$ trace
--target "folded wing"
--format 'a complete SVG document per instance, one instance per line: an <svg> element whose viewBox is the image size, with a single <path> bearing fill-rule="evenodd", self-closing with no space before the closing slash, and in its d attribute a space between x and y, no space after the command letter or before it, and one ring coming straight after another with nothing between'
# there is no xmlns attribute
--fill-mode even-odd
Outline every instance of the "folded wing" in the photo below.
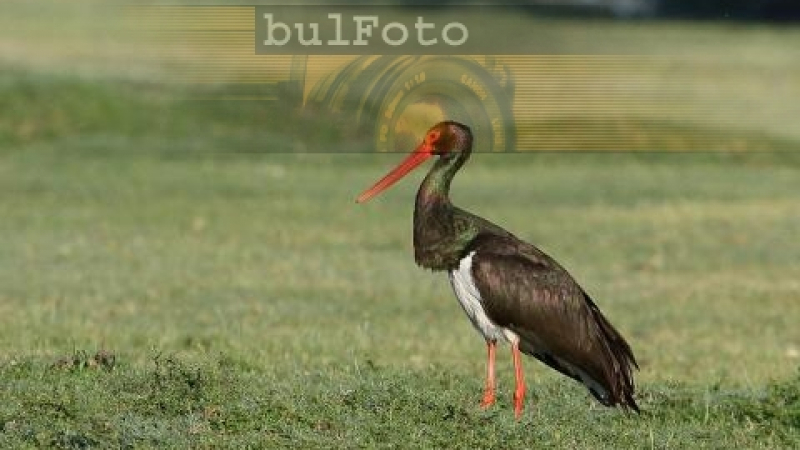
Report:
<svg viewBox="0 0 800 450"><path fill-rule="evenodd" d="M634 399L633 367L639 368L629 345L603 315L593 301L563 268L537 248L514 237L485 233L476 237L467 250L475 252L472 268L472 274L487 316L499 326L510 329L520 337L520 349L562 373L584 384L598 401L607 406L619 406L639 411Z"/></svg>

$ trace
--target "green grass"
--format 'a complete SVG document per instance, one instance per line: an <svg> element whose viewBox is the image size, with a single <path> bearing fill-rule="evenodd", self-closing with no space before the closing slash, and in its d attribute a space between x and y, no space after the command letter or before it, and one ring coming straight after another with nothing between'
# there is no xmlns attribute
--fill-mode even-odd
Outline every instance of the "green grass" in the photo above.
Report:
<svg viewBox="0 0 800 450"><path fill-rule="evenodd" d="M501 395L498 407L487 413L478 410L484 347L453 299L444 277L414 267L410 252L410 202L414 181L409 181L373 204L356 207L352 197L395 159L389 155L220 155L86 154L74 157L68 144L52 150L43 145L2 157L2 238L0 307L4 326L0 332L2 395L0 437L9 445L102 446L190 446L217 445L465 447L570 446L586 447L790 447L798 444L798 302L796 184L799 168L774 162L712 161L685 155L611 158L594 155L478 155L454 186L457 201L541 244L569 267L631 341L642 364L639 399L646 414L632 417L594 405L584 390L531 360L525 365L533 400L521 423L515 423L510 405L511 367L501 358ZM101 347L117 356L113 370L62 364L64 356L83 361Z"/></svg>
<svg viewBox="0 0 800 450"><path fill-rule="evenodd" d="M769 127L733 131L737 138L752 140L762 152L613 154L477 154L453 184L454 202L503 225L552 254L572 272L631 343L640 362L638 400L645 413L637 416L599 407L582 388L532 360L525 360L530 402L520 423L512 418L510 357L501 352L499 403L490 411L479 410L485 348L456 303L444 276L414 267L410 240L411 202L420 172L367 205L356 205L353 198L397 161L398 155L341 152L366 145L324 118L299 116L263 102L196 101L197 87L52 68L0 45L0 59L9 63L0 74L0 394L0 448L243 448L367 448L795 448L800 446L800 278L799 153L793 130L774 134ZM710 132L700 124L673 128L684 143ZM709 41L727 31L698 25L691 32ZM211 86L214 95L236 86Z"/></svg>

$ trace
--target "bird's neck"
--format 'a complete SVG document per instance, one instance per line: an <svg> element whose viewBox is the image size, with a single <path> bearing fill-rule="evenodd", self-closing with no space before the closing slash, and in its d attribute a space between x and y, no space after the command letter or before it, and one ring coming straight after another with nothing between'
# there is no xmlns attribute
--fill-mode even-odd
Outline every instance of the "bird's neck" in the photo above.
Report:
<svg viewBox="0 0 800 450"><path fill-rule="evenodd" d="M455 174L465 162L469 154L449 159L440 158L426 176L417 193L414 215L414 240L415 258L418 264L436 270L443 270L450 269L457 265L465 244L465 231L457 223L457 210L450 201L449 196L450 184Z"/></svg>
<svg viewBox="0 0 800 450"><path fill-rule="evenodd" d="M438 205L445 204L450 205L449 194L451 182L455 175L469 157L469 152L463 152L451 159L439 158L426 176L419 188L416 199L416 209Z"/></svg>

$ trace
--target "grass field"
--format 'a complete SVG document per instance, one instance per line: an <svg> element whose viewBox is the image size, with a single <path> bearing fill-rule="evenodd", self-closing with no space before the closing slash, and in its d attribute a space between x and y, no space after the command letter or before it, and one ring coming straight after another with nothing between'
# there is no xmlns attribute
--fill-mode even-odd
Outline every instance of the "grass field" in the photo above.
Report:
<svg viewBox="0 0 800 450"><path fill-rule="evenodd" d="M631 343L641 364L638 400L645 413L637 416L599 407L580 386L527 359L530 402L520 423L513 419L511 356L501 352L499 403L492 411L479 410L485 347L455 302L445 277L414 267L411 249L411 203L421 172L368 205L356 206L353 198L399 159L397 155L290 153L300 126L309 126L311 151L347 148L335 130L314 118L299 123L274 104L255 102L199 102L188 99L186 86L120 77L116 57L88 55L74 66L50 64L17 48L36 27L24 21L17 41L3 34L0 50L0 368L0 448L116 448L797 448L800 444L800 213L800 151L790 151L792 131L779 133L783 152L712 154L477 154L453 184L454 202L503 225L552 254L572 272ZM728 35L727 26L681 24L709 43ZM782 54L792 43L763 39L764 51ZM765 27L740 28L737 33L769 34ZM600 23L595 32L615 31L619 25ZM770 129L752 131L769 142Z"/></svg>

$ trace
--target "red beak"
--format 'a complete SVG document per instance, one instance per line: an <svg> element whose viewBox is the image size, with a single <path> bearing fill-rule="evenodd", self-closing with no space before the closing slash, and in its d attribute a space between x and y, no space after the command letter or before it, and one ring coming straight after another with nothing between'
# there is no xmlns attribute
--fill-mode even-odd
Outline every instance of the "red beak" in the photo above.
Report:
<svg viewBox="0 0 800 450"><path fill-rule="evenodd" d="M432 147L428 142L424 142L414 150L407 158L370 188L364 191L356 200L357 203L363 203L377 195L392 185L415 168L431 157L433 156Z"/></svg>

